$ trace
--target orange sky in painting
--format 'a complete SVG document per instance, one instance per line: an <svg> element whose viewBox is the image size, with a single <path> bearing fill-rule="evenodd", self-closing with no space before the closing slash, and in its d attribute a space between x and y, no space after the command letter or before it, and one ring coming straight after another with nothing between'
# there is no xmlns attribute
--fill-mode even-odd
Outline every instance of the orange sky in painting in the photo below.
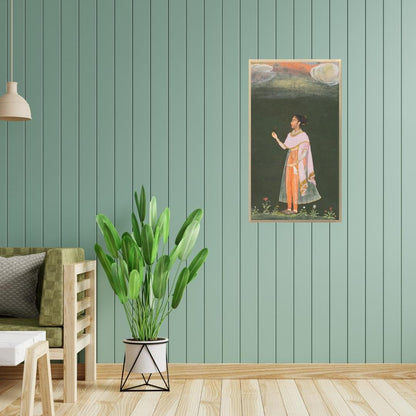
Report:
<svg viewBox="0 0 416 416"><path fill-rule="evenodd" d="M278 62L279 66L293 70L298 72L309 73L312 67L317 65L315 63L311 63L311 64L303 62Z"/></svg>
<svg viewBox="0 0 416 416"><path fill-rule="evenodd" d="M300 73L306 74L310 73L311 68L319 64L325 63L327 61L317 61L307 62L297 61L293 62L289 61L267 61L259 61L255 63L261 64L265 64L273 66L276 65L287 70ZM275 66L275 71L277 69Z"/></svg>

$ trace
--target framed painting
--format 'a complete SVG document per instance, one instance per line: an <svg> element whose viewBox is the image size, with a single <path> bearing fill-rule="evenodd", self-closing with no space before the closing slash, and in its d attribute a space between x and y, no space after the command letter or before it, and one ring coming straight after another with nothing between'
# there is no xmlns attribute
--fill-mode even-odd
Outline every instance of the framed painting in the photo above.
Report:
<svg viewBox="0 0 416 416"><path fill-rule="evenodd" d="M323 60L308 60L249 60L249 220L253 222L337 222L341 220L341 61L333 59Z"/></svg>

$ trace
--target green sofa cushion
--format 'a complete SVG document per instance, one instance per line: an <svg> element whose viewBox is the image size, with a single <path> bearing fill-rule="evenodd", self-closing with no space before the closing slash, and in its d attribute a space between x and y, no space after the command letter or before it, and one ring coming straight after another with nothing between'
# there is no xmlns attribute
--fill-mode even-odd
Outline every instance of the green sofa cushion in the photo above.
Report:
<svg viewBox="0 0 416 416"><path fill-rule="evenodd" d="M46 257L43 284L39 324L43 326L56 326L63 325L63 304L64 300L63 293L63 264L79 263L84 260L84 250L80 248L52 248L47 251Z"/></svg>
<svg viewBox="0 0 416 416"><path fill-rule="evenodd" d="M38 287L41 288L40 312L39 319L39 325L44 326L63 326L63 264L77 263L84 260L84 250L80 248L0 248L0 256L7 257L19 255L23 255L46 252L46 256L43 273L43 276L39 276L39 283Z"/></svg>
<svg viewBox="0 0 416 416"><path fill-rule="evenodd" d="M38 322L38 319L20 318L12 318L0 317L0 331L15 331L19 330L24 331L46 331L46 337L49 342L49 347L57 347L61 348L63 345L63 327L41 327Z"/></svg>

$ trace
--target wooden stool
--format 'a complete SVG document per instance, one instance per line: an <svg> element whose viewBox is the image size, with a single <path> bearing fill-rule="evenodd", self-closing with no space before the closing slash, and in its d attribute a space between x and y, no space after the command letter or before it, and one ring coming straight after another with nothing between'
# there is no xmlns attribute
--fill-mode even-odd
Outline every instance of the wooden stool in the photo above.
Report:
<svg viewBox="0 0 416 416"><path fill-rule="evenodd" d="M40 341L31 346L26 349L26 356L24 366L21 405L21 416L33 416L34 406L34 401L36 381L36 371L38 365L39 373L40 391L43 411L43 415L54 416L54 408L52 386L50 361L49 358L49 348L48 341Z"/></svg>

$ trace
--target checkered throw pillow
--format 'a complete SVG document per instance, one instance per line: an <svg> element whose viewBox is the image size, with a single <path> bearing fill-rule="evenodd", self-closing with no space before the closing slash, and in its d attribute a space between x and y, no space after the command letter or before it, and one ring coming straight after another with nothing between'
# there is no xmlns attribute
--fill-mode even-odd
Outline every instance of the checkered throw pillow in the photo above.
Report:
<svg viewBox="0 0 416 416"><path fill-rule="evenodd" d="M26 318L36 318L40 315L36 305L36 292L39 270L44 261L46 253L41 253L21 256L7 257L0 257L0 315L13 317Z"/></svg>

